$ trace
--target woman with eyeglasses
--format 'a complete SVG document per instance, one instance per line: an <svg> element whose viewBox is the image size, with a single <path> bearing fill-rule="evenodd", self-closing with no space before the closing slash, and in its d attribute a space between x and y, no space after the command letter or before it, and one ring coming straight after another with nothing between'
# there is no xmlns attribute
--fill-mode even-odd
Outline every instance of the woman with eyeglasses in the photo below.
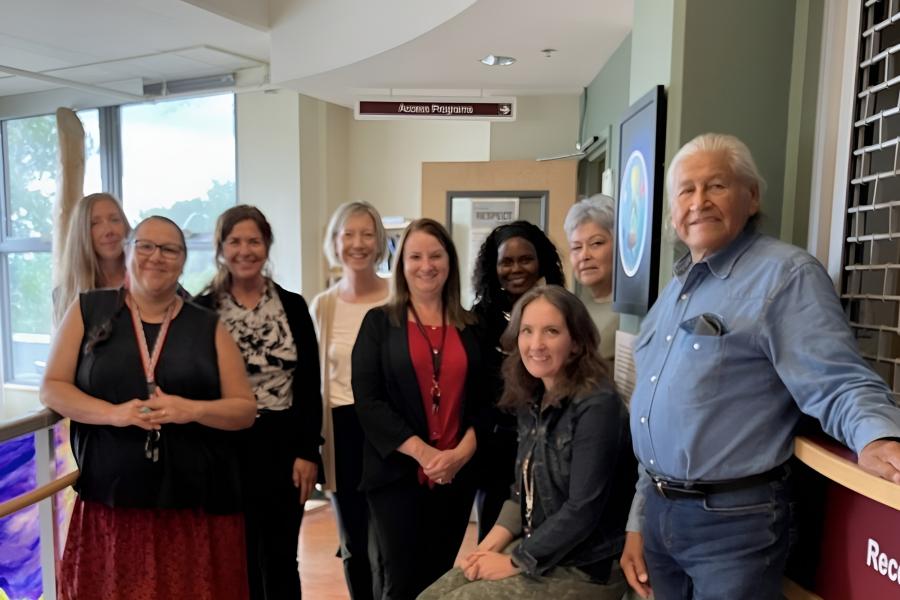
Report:
<svg viewBox="0 0 900 600"><path fill-rule="evenodd" d="M618 560L624 545L626 523L636 478L636 462L632 453L627 409L616 392L607 366L598 353L598 332L581 300L560 286L537 286L524 294L513 309L510 324L503 337L503 347L510 353L502 365L505 385L500 404L517 412L519 442L515 470L515 487L493 528L472 553L462 556L455 567L421 595L418 600L473 600L483 598L526 600L554 599L619 600L627 588Z"/></svg>
<svg viewBox="0 0 900 600"><path fill-rule="evenodd" d="M255 207L241 204L226 210L218 219L214 236L218 272L197 303L215 310L240 349L255 398L256 420L241 438L241 474L245 503L248 572L250 585L249 599L258 600L300 599L301 589L297 558L298 537L306 501L314 489L320 470L319 446L322 415L317 340L307 305L300 295L284 290L267 275L268 256L274 239L271 226L262 212Z"/></svg>
<svg viewBox="0 0 900 600"><path fill-rule="evenodd" d="M124 243L131 229L120 203L115 197L107 193L93 193L80 199L73 210L61 266L62 277L59 286L54 290L53 299L54 324L59 324L68 308L81 292L101 288L117 288L123 284L126 272Z"/></svg>
<svg viewBox="0 0 900 600"><path fill-rule="evenodd" d="M474 495L474 483L468 464L477 448L476 425L480 428L483 405L481 354L472 316L461 307L458 257L446 228L429 218L412 221L404 233L394 271L391 297L386 305L371 309L364 318L352 352L352 387L357 414L365 435L361 489L367 494L373 533L376 537L383 572L382 599L411 600L451 566L463 540Z"/></svg>
<svg viewBox="0 0 900 600"><path fill-rule="evenodd" d="M181 597L214 600L247 598L243 519L237 454L227 431L249 427L254 421L255 405L237 345L215 315L178 297L177 288L187 255L183 233L173 221L156 215L139 223L126 246L127 284L123 288L82 293L66 312L53 343L40 395L45 406L71 419L72 448L81 472L75 487L78 494L59 571L59 598L162 599Z"/></svg>

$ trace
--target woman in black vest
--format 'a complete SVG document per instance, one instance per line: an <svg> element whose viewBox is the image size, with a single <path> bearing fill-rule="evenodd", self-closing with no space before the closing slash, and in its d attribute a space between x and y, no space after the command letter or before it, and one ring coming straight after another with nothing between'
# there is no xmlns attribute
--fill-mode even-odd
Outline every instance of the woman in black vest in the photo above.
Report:
<svg viewBox="0 0 900 600"><path fill-rule="evenodd" d="M127 284L124 288L84 292L68 309L58 329L41 390L42 403L71 420L71 442L81 474L75 486L78 494L59 571L59 598L164 599L179 597L243 600L247 595L245 560L240 550L244 537L237 455L227 431L250 427L254 418L254 403L238 349L215 315L180 298L176 289L187 256L183 234L176 224L163 217L149 217L136 227L126 247Z"/></svg>

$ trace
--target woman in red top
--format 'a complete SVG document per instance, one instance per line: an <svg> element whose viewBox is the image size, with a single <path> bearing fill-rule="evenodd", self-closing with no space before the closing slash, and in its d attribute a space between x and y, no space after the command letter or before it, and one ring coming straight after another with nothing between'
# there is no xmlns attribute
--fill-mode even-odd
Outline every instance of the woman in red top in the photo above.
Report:
<svg viewBox="0 0 900 600"><path fill-rule="evenodd" d="M352 355L352 385L358 416L366 436L361 487L366 492L375 534L383 563L383 599L412 599L452 565L465 533L475 491L468 464L476 449L476 424L480 423L484 400L478 389L481 359L472 316L461 307L458 257L448 233L439 223L425 218L411 223L404 234L396 260L391 299L387 305L370 310L363 321Z"/></svg>

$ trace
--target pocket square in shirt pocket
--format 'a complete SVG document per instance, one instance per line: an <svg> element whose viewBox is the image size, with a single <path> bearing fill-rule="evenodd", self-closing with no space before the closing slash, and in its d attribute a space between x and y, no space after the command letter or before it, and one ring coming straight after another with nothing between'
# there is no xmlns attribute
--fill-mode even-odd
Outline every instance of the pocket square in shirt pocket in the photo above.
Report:
<svg viewBox="0 0 900 600"><path fill-rule="evenodd" d="M686 332L693 335L714 337L726 335L727 330L722 317L713 313L704 313L683 321L679 327Z"/></svg>

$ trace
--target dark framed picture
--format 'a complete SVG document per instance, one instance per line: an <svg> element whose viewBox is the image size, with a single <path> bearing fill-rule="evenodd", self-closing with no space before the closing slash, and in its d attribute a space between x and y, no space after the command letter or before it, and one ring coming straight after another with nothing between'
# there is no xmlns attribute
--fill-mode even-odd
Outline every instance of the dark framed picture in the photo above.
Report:
<svg viewBox="0 0 900 600"><path fill-rule="evenodd" d="M658 292L658 278L664 168L665 126L665 98L663 85L659 85L632 105L623 117L619 126L619 182L617 200L615 246L615 267L613 305L615 312L644 315L655 300Z"/></svg>

